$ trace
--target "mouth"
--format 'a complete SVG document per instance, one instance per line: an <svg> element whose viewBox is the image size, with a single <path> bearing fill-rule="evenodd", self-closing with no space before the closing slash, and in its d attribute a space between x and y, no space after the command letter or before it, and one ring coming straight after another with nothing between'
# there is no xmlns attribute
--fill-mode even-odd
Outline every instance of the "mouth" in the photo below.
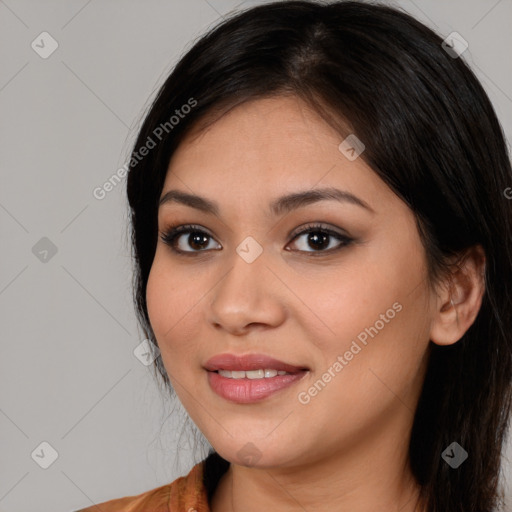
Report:
<svg viewBox="0 0 512 512"><path fill-rule="evenodd" d="M289 364L263 354L250 354L238 356L234 354L225 353L217 355L209 359L204 366L206 370L214 372L227 372L225 376L233 378L248 378L252 379L261 378L269 378L277 375L294 374L304 371L308 371L310 368ZM227 374L234 374L233 376Z"/></svg>
<svg viewBox="0 0 512 512"><path fill-rule="evenodd" d="M214 392L226 400L236 403L251 403L260 401L279 391L288 387L304 377L310 368L289 364L262 354L253 354L238 356L231 354L220 354L208 360L204 367L208 372L208 379L210 386Z"/></svg>
<svg viewBox="0 0 512 512"><path fill-rule="evenodd" d="M253 379L272 378L278 375L293 375L290 373L282 370L268 369L260 369L256 370L240 370L236 371L222 370L218 370L215 372L223 377L233 379L241 379L245 378L249 379Z"/></svg>

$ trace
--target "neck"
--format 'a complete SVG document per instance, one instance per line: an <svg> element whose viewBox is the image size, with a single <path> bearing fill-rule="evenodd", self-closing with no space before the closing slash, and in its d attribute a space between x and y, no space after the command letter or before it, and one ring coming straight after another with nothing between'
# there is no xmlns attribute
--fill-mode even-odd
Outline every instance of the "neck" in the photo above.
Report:
<svg viewBox="0 0 512 512"><path fill-rule="evenodd" d="M294 512L320 509L335 512L373 512L377 510L384 512L425 512L420 508L419 497L420 488L412 475L408 461L408 435L398 436L395 429L392 438L384 432L368 432L359 441L354 439L351 446L325 456L312 453L305 456L306 463L291 466L266 468L248 467L232 464L221 479L212 500L212 512L253 512L264 510L278 510L282 512Z"/></svg>

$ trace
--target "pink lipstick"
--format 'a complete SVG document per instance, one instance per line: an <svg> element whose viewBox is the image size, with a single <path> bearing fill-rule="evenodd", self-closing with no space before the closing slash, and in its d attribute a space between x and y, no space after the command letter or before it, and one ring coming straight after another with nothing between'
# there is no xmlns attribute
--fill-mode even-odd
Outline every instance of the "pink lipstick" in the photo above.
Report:
<svg viewBox="0 0 512 512"><path fill-rule="evenodd" d="M292 365L262 354L251 354L238 356L226 353L215 356L208 360L204 367L208 372L208 381L213 391L224 399L241 404L258 402L279 391L289 387L306 375L308 368Z"/></svg>

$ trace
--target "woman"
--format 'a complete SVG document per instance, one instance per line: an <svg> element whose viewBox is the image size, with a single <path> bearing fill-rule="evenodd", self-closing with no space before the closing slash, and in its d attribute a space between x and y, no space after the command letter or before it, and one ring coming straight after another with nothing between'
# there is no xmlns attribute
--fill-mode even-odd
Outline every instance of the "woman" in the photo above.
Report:
<svg viewBox="0 0 512 512"><path fill-rule="evenodd" d="M99 504L101 511L314 511L489 512L498 510L500 458L510 411L512 303L508 285L511 281L511 205L503 191L512 185L512 173L502 130L487 95L454 46L405 13L390 7L351 1L329 4L296 1L277 2L250 9L223 22L200 40L182 58L160 90L142 126L131 157L128 186L135 263L135 301L143 330L161 354L154 366L170 392L174 392L214 450L185 477L145 493Z"/></svg>

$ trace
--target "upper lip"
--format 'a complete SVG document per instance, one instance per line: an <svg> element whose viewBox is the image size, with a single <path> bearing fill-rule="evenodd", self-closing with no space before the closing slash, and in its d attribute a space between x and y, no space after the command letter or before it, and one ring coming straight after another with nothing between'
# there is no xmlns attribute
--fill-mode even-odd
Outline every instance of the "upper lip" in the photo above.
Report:
<svg viewBox="0 0 512 512"><path fill-rule="evenodd" d="M238 355L227 353L223 353L212 357L204 365L205 369L209 371L225 370L232 371L236 371L266 369L271 369L279 371L285 371L289 373L297 373L308 368L292 365L263 354L254 354Z"/></svg>

